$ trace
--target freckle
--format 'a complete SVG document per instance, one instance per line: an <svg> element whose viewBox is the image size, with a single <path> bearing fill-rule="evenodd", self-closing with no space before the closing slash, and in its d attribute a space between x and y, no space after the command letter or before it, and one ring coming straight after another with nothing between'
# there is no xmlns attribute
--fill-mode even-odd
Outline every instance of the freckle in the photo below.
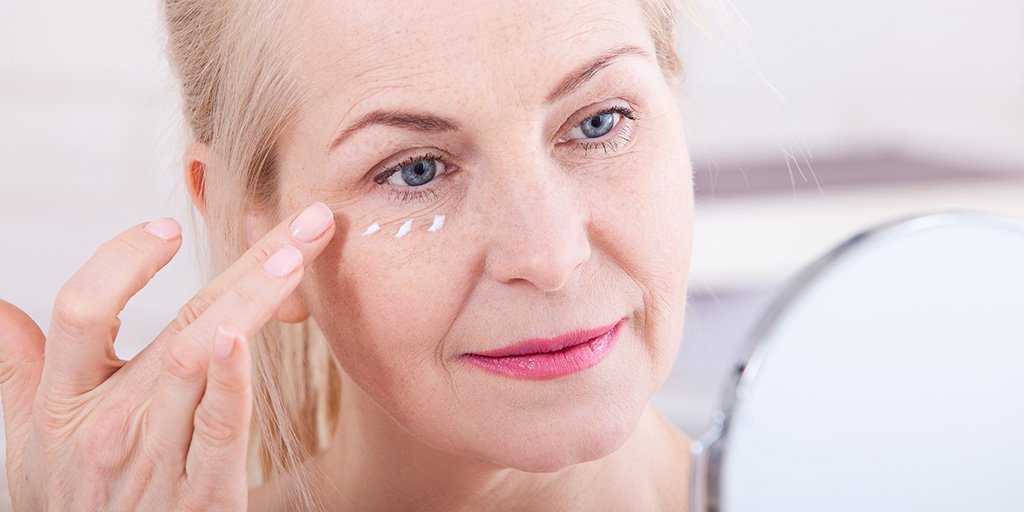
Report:
<svg viewBox="0 0 1024 512"><path fill-rule="evenodd" d="M395 236L396 238L400 238L411 232L412 220L411 218L404 223L402 225Z"/></svg>
<svg viewBox="0 0 1024 512"><path fill-rule="evenodd" d="M381 229L378 223L374 221L374 223L367 227L362 236L366 236L375 233Z"/></svg>
<svg viewBox="0 0 1024 512"><path fill-rule="evenodd" d="M428 229L429 232L435 232L439 230L443 227L445 220L445 215L435 215L433 221L432 225Z"/></svg>

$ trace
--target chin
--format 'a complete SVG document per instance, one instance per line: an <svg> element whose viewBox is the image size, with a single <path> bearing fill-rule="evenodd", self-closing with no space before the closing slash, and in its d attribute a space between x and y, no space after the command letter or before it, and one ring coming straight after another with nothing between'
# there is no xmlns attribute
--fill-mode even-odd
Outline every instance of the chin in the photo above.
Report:
<svg viewBox="0 0 1024 512"><path fill-rule="evenodd" d="M500 466L533 473L548 473L557 472L574 465L603 458L615 452L629 440L639 423L642 407L635 411L611 410L595 410L582 418L573 418L571 422L564 418L553 418L532 422L512 423L499 439L494 439L486 456L492 462Z"/></svg>

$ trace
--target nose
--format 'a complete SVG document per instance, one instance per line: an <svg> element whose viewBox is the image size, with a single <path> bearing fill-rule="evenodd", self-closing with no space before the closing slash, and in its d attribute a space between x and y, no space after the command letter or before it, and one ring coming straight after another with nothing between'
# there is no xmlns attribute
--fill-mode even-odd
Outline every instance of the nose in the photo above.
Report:
<svg viewBox="0 0 1024 512"><path fill-rule="evenodd" d="M519 282L529 283L546 293L559 290L574 278L583 264L590 259L591 246L588 234L589 215L577 196L577 188L565 177L553 176L548 172L522 174L505 182L493 199L488 225L492 234L489 239L485 265L487 273L501 283L512 284Z"/></svg>

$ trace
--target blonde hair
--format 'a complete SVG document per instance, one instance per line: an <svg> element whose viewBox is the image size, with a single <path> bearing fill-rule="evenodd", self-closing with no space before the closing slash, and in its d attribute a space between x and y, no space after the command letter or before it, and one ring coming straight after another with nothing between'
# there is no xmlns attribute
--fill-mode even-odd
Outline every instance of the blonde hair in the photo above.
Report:
<svg viewBox="0 0 1024 512"><path fill-rule="evenodd" d="M162 2L167 31L169 59L182 88L184 117L192 140L206 144L219 159L221 168L207 169L197 191L205 198L205 243L200 263L206 282L223 272L247 250L244 210L253 209L278 218L277 170L274 149L279 137L295 117L306 97L292 66L298 61L284 38L278 36L293 12L285 2L260 0L166 0ZM339 369L322 333L311 318L295 325L270 320L252 340L254 405L249 466L252 486L273 478L292 480L288 498L303 509L316 508L301 462L327 446L338 420L340 393ZM673 0L638 0L649 25L662 73L674 86L683 76L676 45L676 16L679 9ZM192 226L201 233L203 224L190 209Z"/></svg>

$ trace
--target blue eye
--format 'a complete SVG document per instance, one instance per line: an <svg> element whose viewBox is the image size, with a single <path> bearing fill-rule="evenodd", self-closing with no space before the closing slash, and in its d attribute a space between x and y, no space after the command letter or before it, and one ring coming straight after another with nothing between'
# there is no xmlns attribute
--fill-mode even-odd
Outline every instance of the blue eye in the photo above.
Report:
<svg viewBox="0 0 1024 512"><path fill-rule="evenodd" d="M398 175L403 182L409 186L421 186L431 181L434 177L436 173L438 164L443 168L444 164L437 160L428 158L420 160L416 162L404 165L392 178Z"/></svg>
<svg viewBox="0 0 1024 512"><path fill-rule="evenodd" d="M603 113L592 117L584 121L580 126L582 133L589 138L595 138L600 137L608 133L622 115L615 112L609 113Z"/></svg>
<svg viewBox="0 0 1024 512"><path fill-rule="evenodd" d="M447 167L443 160L433 155L428 154L419 156L413 156L381 173L374 178L375 182L379 184L389 183L396 186L405 188L420 187L429 183L437 176L442 175L447 171Z"/></svg>
<svg viewBox="0 0 1024 512"><path fill-rule="evenodd" d="M611 108L587 118L572 128L567 134L565 138L571 140L580 138L573 135L581 135L586 139L592 139L601 137L609 133L619 122L623 116L636 120L634 112L628 108L619 106Z"/></svg>
<svg viewBox="0 0 1024 512"><path fill-rule="evenodd" d="M437 183L431 184L436 178L459 172L457 164L449 164L449 159L429 150L427 153L409 156L373 177L373 181L384 188L391 199L398 203L404 203L414 200L430 200L438 197L448 180L441 180ZM608 108L593 115L576 124L560 141L575 140L572 146L581 150L586 155L597 149L603 149L605 154L616 151L623 145L630 141L633 130L632 124L620 121L625 117L636 122L639 118L637 114L631 107L622 105ZM604 138L607 134L615 132L613 137Z"/></svg>

